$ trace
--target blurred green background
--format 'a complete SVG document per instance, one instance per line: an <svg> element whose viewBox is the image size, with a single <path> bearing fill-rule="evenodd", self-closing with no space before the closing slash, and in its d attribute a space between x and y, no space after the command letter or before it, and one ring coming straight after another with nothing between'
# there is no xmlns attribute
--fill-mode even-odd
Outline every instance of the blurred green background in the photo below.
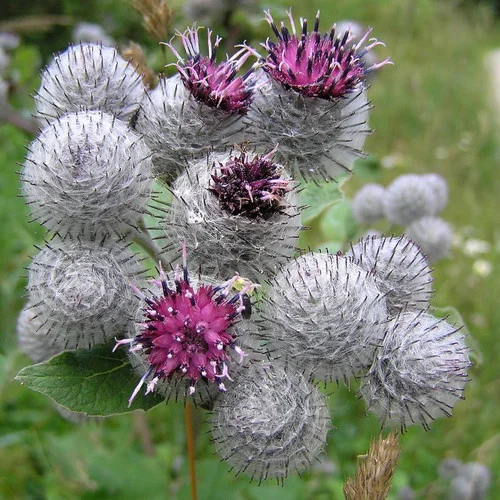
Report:
<svg viewBox="0 0 500 500"><path fill-rule="evenodd" d="M320 8L323 29L335 20L350 19L374 28L374 35L387 44L376 52L381 58L390 55L396 66L384 68L374 79L369 94L374 107L370 124L375 131L364 148L372 156L357 167L356 175L343 186L348 198L366 181L386 184L405 172L437 172L449 180L450 202L443 216L455 229L452 257L436 264L434 307L454 306L459 310L474 340L474 364L464 400L457 405L452 418L434 422L429 433L416 426L401 438L401 457L390 498L401 488L409 485L421 499L447 498L447 483L438 477L438 464L445 458L484 462L494 473L489 499L500 498L500 341L499 273L500 259L499 192L500 131L490 75L500 71L486 55L500 46L500 20L495 17L495 3L440 0L309 0L266 1L234 12L230 20L217 19L212 24L222 34L228 29L237 40L250 40L254 46L271 34L261 12L269 7L276 19L284 19L284 10L291 5L296 16L312 18ZM175 404L154 408L145 418L129 415L75 425L60 418L48 400L12 381L17 371L30 362L16 348L15 321L23 302L25 267L44 231L29 222L28 211L19 195L18 169L31 137L11 125L0 123L0 498L189 498L189 479L186 460L183 407ZM78 21L99 22L120 45L132 40L142 44L150 65L160 72L165 62L156 41L149 39L130 1L25 0L2 5L0 30L17 25L22 42L12 53L10 103L28 116L34 109L30 95L39 86L38 73L54 51L65 49L71 37L72 25ZM200 499L332 499L343 498L342 487L345 476L354 472L358 455L366 453L371 438L380 432L376 418L363 415L364 409L352 390L328 386L335 430L330 433L325 461L301 478L291 476L282 489L269 482L260 487L226 473L229 467L213 455L204 414L197 415L197 459ZM366 229L354 226L347 202L324 212L315 227L318 243L337 242L340 246ZM182 0L169 2L174 10L173 27L182 30L189 22L183 15ZM44 26L26 23L28 15L40 21L48 14L63 16ZM153 449L140 441L149 428Z"/></svg>

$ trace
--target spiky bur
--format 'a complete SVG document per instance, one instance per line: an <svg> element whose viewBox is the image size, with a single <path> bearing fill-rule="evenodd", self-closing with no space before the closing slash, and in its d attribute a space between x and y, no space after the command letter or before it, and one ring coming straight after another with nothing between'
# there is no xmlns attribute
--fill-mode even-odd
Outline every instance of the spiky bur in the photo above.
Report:
<svg viewBox="0 0 500 500"><path fill-rule="evenodd" d="M421 176L414 174L400 175L386 188L384 202L386 218L392 223L405 226L425 216L434 214L436 210L437 202L434 192L429 183L424 180Z"/></svg>
<svg viewBox="0 0 500 500"><path fill-rule="evenodd" d="M384 197L385 189L380 185L371 183L363 186L356 194L352 201L352 208L354 217L359 223L366 224L370 224L384 217Z"/></svg>
<svg viewBox="0 0 500 500"><path fill-rule="evenodd" d="M31 306L30 310L38 325L36 332L37 337L45 336L45 342L49 345L62 345L65 350L79 348L89 348L126 334L131 323L136 320L139 308L128 281L138 282L144 270L136 257L126 245L108 241L106 237L97 236L93 241L62 241L54 240L49 243L35 255L29 267L27 292Z"/></svg>
<svg viewBox="0 0 500 500"><path fill-rule="evenodd" d="M441 212L447 206L448 200L448 185L446 179L440 175L436 173L429 173L421 176L424 181L429 185L434 194L435 200L435 210L434 214Z"/></svg>
<svg viewBox="0 0 500 500"><path fill-rule="evenodd" d="M372 441L368 454L359 458L356 475L347 479L344 485L344 492L346 500L383 500L387 498L391 488L393 475L396 469L400 453L399 439L397 433L393 432L385 438L381 435L377 439Z"/></svg>
<svg viewBox="0 0 500 500"><path fill-rule="evenodd" d="M218 399L215 404L212 425L212 436L219 455L231 465L231 471L235 470L237 475L243 473L260 483L264 480L274 478L281 484L290 473L300 473L307 469L323 450L331 424L329 410L322 395L306 379L302 374L290 366L283 366L275 362L261 362L249 365L239 373L230 391Z"/></svg>
<svg viewBox="0 0 500 500"><path fill-rule="evenodd" d="M250 55L246 49L242 49L224 62L216 64L216 54L220 41L218 37L212 43L211 30L207 30L208 38L208 56L201 55L199 47L198 30L193 28L179 34L187 54L184 59L171 44L167 44L178 59L176 66L179 73L173 77L161 80L159 86L147 94L142 103L136 125L137 130L143 134L154 153L154 163L158 174L170 181L185 168L187 161L201 158L213 150L223 150L231 143L239 142L244 126L239 119L246 114L254 92L255 78L251 69L243 76L238 76L238 72Z"/></svg>
<svg viewBox="0 0 500 500"><path fill-rule="evenodd" d="M262 155L246 152L231 151L226 153L213 154L195 163L191 163L188 169L178 178L173 187L174 198L165 221L166 250L170 252L172 258L177 257L169 249L179 247L179 241L186 241L192 266L201 266L205 273L226 279L236 272L254 281L258 281L274 272L277 265L284 262L295 251L295 244L301 228L299 208L293 182L282 166L273 161L274 150Z"/></svg>
<svg viewBox="0 0 500 500"><path fill-rule="evenodd" d="M38 221L50 230L55 230L63 237L69 234L74 235L98 230L121 234L131 230L145 211L145 206L149 199L153 178L152 174L151 153L142 138L114 116L100 111L83 111L76 113L68 113L49 124L29 146L22 173L22 192L30 208L33 219Z"/></svg>
<svg viewBox="0 0 500 500"><path fill-rule="evenodd" d="M267 11L266 18L277 38L276 43L268 39L263 45L267 52L266 58L262 60L262 66L268 77L268 82L257 91L248 117L252 127L250 141L271 146L280 143L280 159L286 159L293 168L306 178L332 178L349 171L354 160L362 155L362 149L366 135L371 132L367 124L369 105L366 95L364 81L367 73L388 64L388 59L367 69L361 59L365 53L381 42L373 41L367 46L363 46L369 35L370 30L353 46L348 46L350 32L337 33L334 25L329 34L319 34L319 12L316 19L313 31L309 34L306 20L301 19L301 32L297 33L292 15L288 13L292 32L282 24L281 31L278 30L271 15Z"/></svg>
<svg viewBox="0 0 500 500"><path fill-rule="evenodd" d="M449 224L441 218L430 216L420 219L409 225L406 230L408 236L415 240L420 247L422 252L430 263L436 262L448 256L451 248L453 233Z"/></svg>
<svg viewBox="0 0 500 500"><path fill-rule="evenodd" d="M353 245L346 255L352 257L359 266L373 274L378 287L386 297L388 310L391 315L395 315L402 310L413 310L428 309L432 291L432 280L431 269L428 264L418 245L405 236L397 237L380 237L368 236L359 240L357 244Z"/></svg>
<svg viewBox="0 0 500 500"><path fill-rule="evenodd" d="M271 282L267 298L263 306L260 336L273 356L288 356L291 363L311 372L314 378L327 381L342 380L347 383L349 378L370 366L376 345L381 341L387 319L387 311L385 299L377 287L374 278L350 259L337 255L311 253L303 255L287 264Z"/></svg>
<svg viewBox="0 0 500 500"><path fill-rule="evenodd" d="M132 362L142 377L129 400L129 405L145 383L147 394L153 391L162 393L168 399L173 396L176 400L180 397L192 396L202 388L201 401L206 397L211 398L211 392L207 385L215 385L219 391L225 391L225 379L231 380L228 364L231 360L230 351L239 356L241 362L246 354L236 343L237 331L236 324L244 311L249 311L244 295L256 286L249 283L237 293L232 292L233 287L240 277L236 276L222 284L217 286L210 284L210 280L202 277L193 281L188 274L186 254L184 249L182 269L177 269L173 276L167 277L160 268L159 280L154 281L151 289L144 294L139 289L135 289L137 295L145 302L144 319L136 336L118 341L116 347L128 344Z"/></svg>
<svg viewBox="0 0 500 500"><path fill-rule="evenodd" d="M427 430L431 421L442 416L450 416L453 408L462 395L467 379L467 371L470 365L469 352L464 337L457 328L424 312L404 312L389 323L382 345L377 349L374 361L363 382L360 390L368 409L381 420L382 426L390 424L399 425L403 433L409 425L420 423Z"/></svg>
<svg viewBox="0 0 500 500"><path fill-rule="evenodd" d="M35 96L36 109L38 118L44 123L49 122L68 112L74 112L82 110L102 110L112 114L122 120L129 120L138 109L144 94L142 79L129 62L125 61L114 48L103 46L99 44L82 44L71 46L64 52L56 56L47 68L41 73L41 85Z"/></svg>

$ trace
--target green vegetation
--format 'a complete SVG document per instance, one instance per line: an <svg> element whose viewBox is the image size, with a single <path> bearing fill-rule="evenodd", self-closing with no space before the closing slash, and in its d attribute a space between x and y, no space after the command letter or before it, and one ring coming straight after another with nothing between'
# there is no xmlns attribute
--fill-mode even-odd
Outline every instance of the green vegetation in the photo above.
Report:
<svg viewBox="0 0 500 500"><path fill-rule="evenodd" d="M474 339L474 363L464 402L459 403L452 418L435 422L428 433L416 426L401 438L402 453L392 492L408 484L418 492L420 498L445 498L446 487L436 472L440 461L449 457L482 462L495 471L500 471L500 374L498 369L500 310L496 302L500 294L500 235L498 228L500 177L496 171L500 156L500 136L488 76L493 69L483 63L486 52L500 46L500 31L491 11L483 6L456 7L456 2L423 0L312 0L307 7L297 0L260 2L264 8L268 3L277 17L292 3L296 15L312 17L320 7L323 29L334 19L352 19L374 27L374 35L388 45L377 52L383 57L390 55L396 64L381 71L374 79L369 95L375 107L370 118L375 132L364 148L373 156L359 166L358 174L342 186L348 198L367 180L386 184L404 172L439 172L450 184L450 203L443 216L453 225L457 238L452 257L435 265L435 307L453 306L460 312ZM0 340L0 498L189 498L189 480L185 452L183 405L170 404L153 409L146 417L154 448L154 457L144 442L144 419L136 415L126 415L75 425L62 419L47 399L13 381L15 374L29 362L16 348L15 321L23 302L24 269L44 231L28 222L28 210L18 195L19 184L16 163L22 163L29 136L8 125L0 125L0 314L2 329ZM342 498L343 477L354 472L357 456L367 452L370 439L380 431L375 417L363 415L363 405L355 398L355 386L350 390L327 386L335 427L329 436L328 457L335 465L335 471L323 472L318 467L302 478L291 477L281 489L270 483L259 487L225 472L229 467L214 457L203 414L197 416L197 461L200 498L263 499ZM28 94L36 88L38 71L48 51L41 38L28 37L14 53L14 69L18 77L14 103L21 108L32 107ZM351 220L344 205L327 208L314 227L324 235L314 241L339 246L354 233L334 219ZM136 12L121 7L112 36L125 42L135 29L141 42L146 39ZM492 245L488 252L472 258L462 250L465 239L481 239ZM242 32L249 38L260 39L269 33L261 21L251 35L251 21L238 14L246 23ZM108 1L91 13L94 21L113 13ZM58 3L62 14L83 15L73 4L68 0ZM161 52L152 41L148 55L152 63L161 67ZM477 259L491 263L493 271L485 275L477 272ZM497 473L489 498L500 498L500 478ZM376 229L393 231L383 224ZM183 27L178 15L176 27ZM122 20L126 29L119 31Z"/></svg>

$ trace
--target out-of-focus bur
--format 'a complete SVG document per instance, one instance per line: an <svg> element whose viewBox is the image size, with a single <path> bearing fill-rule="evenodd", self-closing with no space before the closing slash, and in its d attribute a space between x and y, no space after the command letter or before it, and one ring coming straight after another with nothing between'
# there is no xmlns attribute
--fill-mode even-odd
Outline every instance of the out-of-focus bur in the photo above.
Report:
<svg viewBox="0 0 500 500"><path fill-rule="evenodd" d="M449 491L449 498L453 500L481 500L485 499L491 485L491 472L488 467L480 463L472 462L462 465L458 475L451 480Z"/></svg>
<svg viewBox="0 0 500 500"><path fill-rule="evenodd" d="M395 315L402 310L414 310L427 309L432 292L432 279L431 270L424 256L420 251L419 246L406 237L377 237L369 236L363 238L345 254L351 256L358 265L367 271L372 272L377 285L386 297L389 314Z"/></svg>
<svg viewBox="0 0 500 500"><path fill-rule="evenodd" d="M406 231L408 236L416 241L420 247L422 252L430 263L438 261L448 256L450 251L453 235L452 229L448 223L439 217L428 216L420 219L414 222L408 226Z"/></svg>
<svg viewBox="0 0 500 500"><path fill-rule="evenodd" d="M390 222L405 226L425 216L431 215L436 212L437 205L437 201L434 190L429 183L420 176L415 174L408 174L397 177L386 189L384 201L386 217Z"/></svg>
<svg viewBox="0 0 500 500"><path fill-rule="evenodd" d="M272 160L275 150L263 155L242 151L233 151L220 154L213 154L195 163L191 163L187 171L178 178L173 187L174 198L165 222L167 244L165 248L178 248L180 241L186 241L191 264L202 268L205 273L226 279L236 272L254 281L259 281L275 272L277 265L286 261L295 251L295 244L301 228L299 208L293 180L287 174L283 167Z"/></svg>
<svg viewBox="0 0 500 500"><path fill-rule="evenodd" d="M237 375L230 391L223 395L216 401L212 422L212 436L219 455L231 465L231 470L245 474L260 483L264 480L274 478L281 484L290 473L305 471L322 451L326 443L327 434L331 426L329 410L323 397L314 386L310 384L302 374L289 366L284 367L278 363L266 361L249 365Z"/></svg>
<svg viewBox="0 0 500 500"><path fill-rule="evenodd" d="M288 356L291 364L295 364L303 370L309 370L314 378L327 381L342 380L348 382L349 377L369 368L376 347L381 341L387 319L386 301L370 274L347 258L336 255L311 253L303 255L285 266L272 281L262 312L263 319L261 336L273 356Z"/></svg>
<svg viewBox="0 0 500 500"><path fill-rule="evenodd" d="M80 348L91 348L95 345L126 335L133 321L137 320L138 304L129 285L130 281L139 282L144 271L136 257L127 246L109 241L104 237L96 235L93 241L52 240L33 259L29 267L27 292L31 307L27 310L33 314L31 324L36 320L37 329L31 329L38 341L45 335L44 342L48 345L62 345L64 350Z"/></svg>
<svg viewBox="0 0 500 500"><path fill-rule="evenodd" d="M76 24L72 33L72 39L75 44L82 43L89 43L100 44L106 47L110 47L115 45L115 42L112 37L108 35L102 26L98 24L83 22Z"/></svg>
<svg viewBox="0 0 500 500"><path fill-rule="evenodd" d="M364 224L370 224L384 217L385 213L384 208L384 197L385 191L382 185L370 183L362 187L356 194L352 201L352 206L353 214L357 222Z"/></svg>
<svg viewBox="0 0 500 500"><path fill-rule="evenodd" d="M82 44L71 46L64 52L56 56L47 68L41 73L41 85L35 96L37 115L41 122L45 124L68 112L73 112L83 110L101 110L112 114L122 120L129 120L138 109L145 92L141 77L135 70L131 64L123 59L114 48L103 46L99 44Z"/></svg>
<svg viewBox="0 0 500 500"><path fill-rule="evenodd" d="M184 3L184 13L187 18L193 21L200 22L207 22L211 21L220 24L229 13L234 10L240 8L250 7L254 6L257 2L256 0L186 0Z"/></svg>
<svg viewBox="0 0 500 500"><path fill-rule="evenodd" d="M442 416L450 416L453 408L462 395L467 380L467 372L470 365L469 352L464 337L455 326L422 312L404 312L389 323L383 342L376 352L373 364L363 380L360 391L369 409L381 420L382 426L389 424L398 425L404 433L408 425L420 423L427 430L431 421Z"/></svg>
<svg viewBox="0 0 500 500"><path fill-rule="evenodd" d="M293 18L289 12L291 33L283 23L279 31L271 15L267 11L266 18L277 38L276 43L268 39L263 45L268 54L261 62L269 80L257 91L249 114L250 142L271 147L277 143L281 144L279 160L285 161L305 178L332 178L349 171L355 159L363 155L362 148L366 137L370 132L368 125L368 113L370 106L367 99L364 81L367 73L390 63L389 59L367 68L361 59L368 51L380 43L373 39L365 46L370 30L355 44L349 44L352 40L349 32L338 33L334 25L328 35L319 34L319 12L316 18L313 31L309 33L307 20L301 20L301 32L297 32Z"/></svg>
<svg viewBox="0 0 500 500"><path fill-rule="evenodd" d="M22 192L30 208L33 219L38 221L50 230L55 230L63 237L68 234L76 235L88 231L92 233L97 230L122 234L132 229L145 211L145 206L149 199L153 180L152 173L151 154L142 137L135 133L124 123L113 116L99 111L83 111L65 115L50 123L29 146L22 174Z"/></svg>
<svg viewBox="0 0 500 500"><path fill-rule="evenodd" d="M429 174L422 175L422 179L429 185L432 190L434 194L435 200L435 210L434 214L441 212L446 206L448 202L448 185L446 179L436 173L431 173Z"/></svg>
<svg viewBox="0 0 500 500"><path fill-rule="evenodd" d="M167 44L178 59L176 66L179 74L167 79L162 79L158 87L147 94L141 106L136 125L137 130L144 135L154 154L154 162L157 173L168 180L184 169L188 161L201 158L213 149L222 150L231 142L239 142L238 137L244 127L240 119L247 111L253 96L254 76L251 69L243 77L237 74L250 55L245 49L241 49L225 61L216 64L217 51L221 40L218 36L212 42L212 32L208 29L208 56L201 55L199 45L199 29L189 28L183 34L178 33L186 52L185 58L171 44Z"/></svg>

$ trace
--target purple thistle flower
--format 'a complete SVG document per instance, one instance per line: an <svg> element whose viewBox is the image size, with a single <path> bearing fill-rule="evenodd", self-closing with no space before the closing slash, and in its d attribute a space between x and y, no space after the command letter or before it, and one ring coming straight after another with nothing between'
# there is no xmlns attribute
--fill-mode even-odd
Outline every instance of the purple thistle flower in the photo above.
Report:
<svg viewBox="0 0 500 500"><path fill-rule="evenodd" d="M283 196L294 187L293 180L282 177L282 168L271 159L277 149L277 148L264 155L250 155L243 151L238 155L231 156L225 163L219 162L217 167L215 161L212 168L216 172L211 175L212 183L208 190L218 197L220 208L233 215L241 215L251 218L267 220L275 213L283 209Z"/></svg>
<svg viewBox="0 0 500 500"><path fill-rule="evenodd" d="M212 31L207 29L208 39L208 56L201 56L199 46L198 28L189 28L183 33L176 33L181 39L187 55L186 61L171 44L167 44L178 59L176 67L185 86L197 101L201 102L210 107L220 109L230 114L236 114L245 115L252 101L254 80L252 76L253 68L246 72L244 76L237 76L238 72L251 54L246 47L241 49L225 61L217 64L216 57L221 38L217 36L212 44Z"/></svg>
<svg viewBox="0 0 500 500"><path fill-rule="evenodd" d="M265 11L266 19L278 39L276 43L268 38L262 46L269 52L262 66L272 79L278 81L287 89L292 89L306 97L314 97L329 100L335 100L355 91L369 72L376 70L387 64L392 64L389 58L366 68L362 57L374 47L383 43L371 38L369 45L364 46L372 30L370 28L357 43L353 45L350 30L337 34L334 23L329 33L321 35L319 31L319 10L316 16L313 32L308 34L307 19L300 19L301 33L297 34L295 23L290 10L288 14L292 32L282 23L279 31L269 11Z"/></svg>
<svg viewBox="0 0 500 500"><path fill-rule="evenodd" d="M235 343L235 337L230 331L240 315L246 308L244 294L257 285L249 284L231 298L228 297L232 287L241 278L236 276L219 286L203 284L193 285L190 281L186 260L186 251L184 246L182 272L176 271L174 279L174 287L170 288L163 270L160 268L160 279L153 282L163 294L150 298L134 287L136 294L145 301L145 320L138 335L133 338L118 340L115 349L120 345L129 344L131 353L141 353L147 357L148 367L129 400L130 405L143 384L149 379L146 394L153 391L159 380L185 379L189 381L189 394L194 395L196 382L201 379L216 383L220 391L226 391L222 378L230 379L226 362L230 359L229 348L240 356L240 362L246 354Z"/></svg>

